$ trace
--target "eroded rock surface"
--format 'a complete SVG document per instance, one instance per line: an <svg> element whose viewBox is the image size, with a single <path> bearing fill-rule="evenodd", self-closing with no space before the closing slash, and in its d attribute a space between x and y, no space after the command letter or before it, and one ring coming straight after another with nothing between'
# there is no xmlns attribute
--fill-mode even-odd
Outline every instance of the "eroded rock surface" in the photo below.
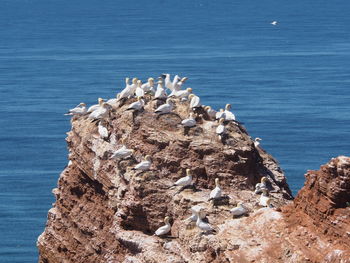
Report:
<svg viewBox="0 0 350 263"><path fill-rule="evenodd" d="M188 102L176 101L175 114L159 116L154 113L155 101L149 101L143 112L136 114L125 111L131 100L123 106L113 109L108 120L108 128L111 134L108 140L102 140L97 131L97 123L89 121L87 117L73 118L72 128L67 137L70 162L60 176L58 187L52 190L57 200L49 211L46 229L39 237L37 243L40 254L39 262L251 262L335 262L348 262L331 260L347 259L350 233L349 225L349 209L344 204L349 198L349 158L336 159L318 172L309 172L305 186L293 203L292 196L283 173L275 160L261 148L256 148L243 126L227 123L229 133L223 145L215 134L216 123L203 113L203 118L197 118L198 123L186 136L179 122L189 115ZM189 208L198 204L205 208L208 221L217 230L216 234L203 235L194 225L183 221L191 215ZM270 180L268 185L275 208L262 208L258 206L259 195L254 194L254 187L264 175ZM179 188L171 188L172 184L184 175L187 168L191 168L197 190L187 189L179 192ZM220 178L220 183L227 198L217 206L213 206L207 201L216 177ZM112 152L120 148L123 137L127 146L135 150L133 157L119 162L110 158ZM232 218L228 210L242 200L250 210L249 217ZM164 239L153 235L154 231L162 225L165 216L170 216L172 225L171 234ZM153 163L150 171L140 173L130 169L146 155L151 155Z"/></svg>

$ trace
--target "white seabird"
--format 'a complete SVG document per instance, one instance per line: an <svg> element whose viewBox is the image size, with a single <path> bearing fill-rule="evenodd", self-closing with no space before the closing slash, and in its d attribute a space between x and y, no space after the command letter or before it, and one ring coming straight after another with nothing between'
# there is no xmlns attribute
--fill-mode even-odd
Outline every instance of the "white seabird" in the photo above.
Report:
<svg viewBox="0 0 350 263"><path fill-rule="evenodd" d="M140 110L144 107L145 103L143 99L140 97L138 97L136 102L131 103L127 109L128 110L135 110L139 111Z"/></svg>
<svg viewBox="0 0 350 263"><path fill-rule="evenodd" d="M174 90L180 90L176 88L178 87L176 86L179 81L180 81L180 77L177 75L176 74L172 82L173 91Z"/></svg>
<svg viewBox="0 0 350 263"><path fill-rule="evenodd" d="M145 93L146 92L142 89L141 84L142 86L142 81L140 80L137 81L137 86L135 92L136 97L144 97Z"/></svg>
<svg viewBox="0 0 350 263"><path fill-rule="evenodd" d="M98 119L102 119L108 116L109 112L109 106L104 102L102 102L102 105L97 109L90 113L91 114L87 117L90 119L96 120Z"/></svg>
<svg viewBox="0 0 350 263"><path fill-rule="evenodd" d="M115 95L117 96L116 97L108 100L106 103L111 106L113 107L117 107L118 106L117 102L118 103L120 95L120 93L119 93Z"/></svg>
<svg viewBox="0 0 350 263"><path fill-rule="evenodd" d="M170 232L171 228L170 221L169 223L170 219L167 215L164 220L165 225L159 228L155 231L155 235L160 236L164 235Z"/></svg>
<svg viewBox="0 0 350 263"><path fill-rule="evenodd" d="M222 118L226 119L225 118L225 113L223 109L220 109L219 112L216 113L215 118L218 120Z"/></svg>
<svg viewBox="0 0 350 263"><path fill-rule="evenodd" d="M266 184L268 180L267 177L262 177L261 180L261 182L256 184L255 189L255 194L259 194L259 193L263 192L264 189L267 190L267 186Z"/></svg>
<svg viewBox="0 0 350 263"><path fill-rule="evenodd" d="M209 200L213 200L221 198L222 194L222 191L219 184L219 178L217 178L215 179L215 183L216 187L211 191L209 198Z"/></svg>
<svg viewBox="0 0 350 263"><path fill-rule="evenodd" d="M107 127L104 125L107 123L103 120L102 119L99 123L98 127L98 131L101 137L101 138L106 139L108 138L109 134Z"/></svg>
<svg viewBox="0 0 350 263"><path fill-rule="evenodd" d="M185 90L178 90L180 91L173 90L171 94L168 96L170 97L172 96L177 97L181 99L187 99L188 97L192 92L192 88L188 88Z"/></svg>
<svg viewBox="0 0 350 263"><path fill-rule="evenodd" d="M196 226L200 229L205 232L211 232L215 231L213 227L208 223L203 222L201 216L200 217L201 212L201 208L197 214L197 217Z"/></svg>
<svg viewBox="0 0 350 263"><path fill-rule="evenodd" d="M224 118L220 118L219 123L219 124L216 129L216 134L220 136L226 133L226 129L224 125L224 120L225 122Z"/></svg>
<svg viewBox="0 0 350 263"><path fill-rule="evenodd" d="M170 113L172 111L174 102L169 98L166 101L166 103L159 106L155 111L155 113L163 114Z"/></svg>
<svg viewBox="0 0 350 263"><path fill-rule="evenodd" d="M124 145L125 141L123 138L122 142L123 146L119 149L114 152L110 158L111 159L121 159L131 156L134 152L134 150L133 149L129 149Z"/></svg>
<svg viewBox="0 0 350 263"><path fill-rule="evenodd" d="M249 211L248 210L243 204L244 203L239 202L236 207L231 209L230 212L234 216L240 216L245 214Z"/></svg>
<svg viewBox="0 0 350 263"><path fill-rule="evenodd" d="M173 84L173 88L174 90L179 91L181 90L182 86L184 83L184 82L189 78L185 77L183 78L179 81L174 84L174 81Z"/></svg>
<svg viewBox="0 0 350 263"><path fill-rule="evenodd" d="M147 82L143 84L142 84L141 88L143 89L145 93L150 92L154 93L154 79L152 78L148 78Z"/></svg>
<svg viewBox="0 0 350 263"><path fill-rule="evenodd" d="M164 74L162 75L166 77L164 77L165 87L170 90L173 91L173 87L172 83L170 79L170 74Z"/></svg>
<svg viewBox="0 0 350 263"><path fill-rule="evenodd" d="M272 21L270 24L275 26L279 23L277 21Z"/></svg>
<svg viewBox="0 0 350 263"><path fill-rule="evenodd" d="M268 194L268 190L267 189L263 189L262 192L263 192L261 196L260 197L259 201L259 205L266 207L272 207L271 202L272 201Z"/></svg>
<svg viewBox="0 0 350 263"><path fill-rule="evenodd" d="M196 125L196 121L194 117L194 114L192 113L191 112L189 118L183 120L181 123L184 127L194 127Z"/></svg>
<svg viewBox="0 0 350 263"><path fill-rule="evenodd" d="M152 162L151 161L151 156L147 155L146 155L144 159L144 161L142 161L133 168L131 169L135 170L148 171L151 166Z"/></svg>
<svg viewBox="0 0 350 263"><path fill-rule="evenodd" d="M98 98L98 104L93 105L88 108L87 113L90 113L98 109L103 105L101 104L105 101L101 98Z"/></svg>
<svg viewBox="0 0 350 263"><path fill-rule="evenodd" d="M231 107L231 104L226 104L225 111L224 110L225 116L225 120L228 121L235 121L235 115L230 111Z"/></svg>
<svg viewBox="0 0 350 263"><path fill-rule="evenodd" d="M186 176L181 178L174 183L174 186L187 186L192 184L192 178L191 171L190 169L186 169Z"/></svg>
<svg viewBox="0 0 350 263"><path fill-rule="evenodd" d="M262 139L257 137L256 139L255 137L254 144L255 148L257 148L260 144L259 140L260 142Z"/></svg>
<svg viewBox="0 0 350 263"><path fill-rule="evenodd" d="M213 108L212 110L211 106L206 106L205 109L207 113L209 116L209 117L214 118L216 118L216 113L217 113Z"/></svg>
<svg viewBox="0 0 350 263"><path fill-rule="evenodd" d="M72 116L81 115L85 114L87 112L86 105L85 103L81 103L74 108L69 110L68 113L67 113L63 115L68 115Z"/></svg>
<svg viewBox="0 0 350 263"><path fill-rule="evenodd" d="M193 93L188 96L188 97L190 101L190 107L191 109L200 107L202 105L200 101L200 98L194 94Z"/></svg>
<svg viewBox="0 0 350 263"><path fill-rule="evenodd" d="M192 209L190 209L192 213L192 215L184 220L185 221L189 221L196 222L197 220L198 214L202 208L201 206L197 205L194 206L190 208ZM205 213L200 213L201 219L205 218Z"/></svg>
<svg viewBox="0 0 350 263"><path fill-rule="evenodd" d="M121 92L119 98L119 100L133 96L134 92L135 93L137 86L137 78L133 78L132 80L132 84L130 86L129 82L129 78L126 78L126 86Z"/></svg>
<svg viewBox="0 0 350 263"><path fill-rule="evenodd" d="M159 80L158 83L155 94L154 99L165 99L167 98L167 94L164 88L163 87L163 81L161 80Z"/></svg>

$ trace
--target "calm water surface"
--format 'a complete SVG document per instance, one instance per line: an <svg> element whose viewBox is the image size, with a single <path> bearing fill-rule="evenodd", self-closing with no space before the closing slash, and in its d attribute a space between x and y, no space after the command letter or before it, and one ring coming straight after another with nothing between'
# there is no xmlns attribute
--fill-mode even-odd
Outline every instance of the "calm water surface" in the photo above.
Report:
<svg viewBox="0 0 350 263"><path fill-rule="evenodd" d="M244 122L251 136L263 138L262 146L279 160L294 194L303 186L305 170L316 169L332 157L339 155L349 155L350 105L350 21L348 1L259 1L247 3L247 1L160 1L106 1L0 0L0 126L0 237L0 262L36 262L38 257L35 242L45 226L47 212L54 200L50 190L56 186L59 174L67 162L65 134L70 128L69 120L62 114L69 108L83 101L89 104L94 103L98 97L113 97L123 84L126 76L144 78L166 72L189 76L188 83L205 103L218 109L228 102L232 104L238 119ZM276 27L269 24L274 20L280 22Z"/></svg>

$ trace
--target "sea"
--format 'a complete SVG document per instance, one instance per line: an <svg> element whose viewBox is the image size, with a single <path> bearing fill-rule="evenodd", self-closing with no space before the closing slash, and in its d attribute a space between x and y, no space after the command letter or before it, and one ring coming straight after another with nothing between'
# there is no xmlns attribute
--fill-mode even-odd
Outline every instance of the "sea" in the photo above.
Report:
<svg viewBox="0 0 350 263"><path fill-rule="evenodd" d="M149 77L157 77L162 73L178 74L189 78L185 86L191 87L204 103L218 109L230 102L238 120L243 122L251 136L262 138L261 146L278 160L287 177L290 187L295 195L303 185L305 172L309 169L317 169L332 158L350 154L350 2L334 0L287 1L267 0L252 1L230 0L200 0L184 1L156 0L103 1L91 0L0 0L0 238L0 263L38 262L37 238L44 230L48 211L55 200L51 192L67 162L66 132L70 130L69 117L62 114L82 101L90 105L96 103L98 97L111 98L124 87L124 77L137 77L144 80Z"/></svg>

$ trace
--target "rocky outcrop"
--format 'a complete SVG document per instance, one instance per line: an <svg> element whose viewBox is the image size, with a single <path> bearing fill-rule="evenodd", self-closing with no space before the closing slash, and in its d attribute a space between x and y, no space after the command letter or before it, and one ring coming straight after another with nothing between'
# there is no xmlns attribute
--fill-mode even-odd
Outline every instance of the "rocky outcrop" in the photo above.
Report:
<svg viewBox="0 0 350 263"><path fill-rule="evenodd" d="M349 209L344 206L349 197L349 180L347 161L343 161L342 167L338 165L340 161L332 161L334 166L331 170L316 172L309 176L306 185L293 203L292 196L282 171L275 160L260 147L256 147L243 126L231 122L226 125L229 134L222 143L215 134L216 123L203 112L197 119L197 126L190 129L186 136L180 122L189 115L188 102L176 101L176 107L173 114L159 116L153 113L156 101L148 101L143 112L133 113L125 110L132 99L123 106L113 108L108 119L109 139L102 139L98 133L96 122L92 122L85 116L72 119L72 128L67 138L70 162L59 178L58 187L53 190L56 200L49 212L46 229L39 237L37 243L40 255L39 262L273 262L320 262L329 258L345 259L349 226ZM200 205L205 208L208 221L216 230L217 234L201 234L194 224L183 221L191 214L189 208L194 205ZM254 186L264 176L270 180L268 185L274 208L261 208L258 204L259 196L253 193ZM194 175L195 188L181 190L177 187L171 187L176 180L183 176L188 167ZM125 139L126 146L135 150L132 157L118 162L109 158L112 152L121 147L121 139ZM225 197L214 206L207 199L217 177L220 181ZM228 210L240 201L244 202L249 210L249 217L232 218ZM154 231L162 225L165 216L171 216L172 227L170 236L162 238L153 235ZM139 172L130 169L146 155L152 155L151 171ZM322 232L333 226L326 234ZM305 248L304 240L309 243ZM319 222L318 228L313 222ZM332 249L324 250L324 246ZM304 204L306 199L310 204Z"/></svg>

